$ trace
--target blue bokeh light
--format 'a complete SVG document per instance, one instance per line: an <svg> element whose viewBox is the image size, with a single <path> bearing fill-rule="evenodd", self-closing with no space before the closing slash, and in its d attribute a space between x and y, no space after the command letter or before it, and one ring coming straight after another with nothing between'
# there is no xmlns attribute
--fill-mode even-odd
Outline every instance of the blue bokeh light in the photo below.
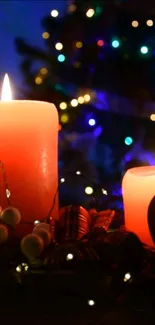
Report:
<svg viewBox="0 0 155 325"><path fill-rule="evenodd" d="M130 137L126 137L125 140L125 144L129 146L130 145L133 143L133 139Z"/></svg>
<svg viewBox="0 0 155 325"><path fill-rule="evenodd" d="M120 46L120 42L119 41L115 39L115 40L112 41L112 47L114 48L118 48Z"/></svg>
<svg viewBox="0 0 155 325"><path fill-rule="evenodd" d="M64 62L65 60L65 56L63 54L59 54L58 57L58 61L60 62Z"/></svg>
<svg viewBox="0 0 155 325"><path fill-rule="evenodd" d="M94 126L96 123L95 119L91 118L91 120L90 118L88 122L90 126Z"/></svg>

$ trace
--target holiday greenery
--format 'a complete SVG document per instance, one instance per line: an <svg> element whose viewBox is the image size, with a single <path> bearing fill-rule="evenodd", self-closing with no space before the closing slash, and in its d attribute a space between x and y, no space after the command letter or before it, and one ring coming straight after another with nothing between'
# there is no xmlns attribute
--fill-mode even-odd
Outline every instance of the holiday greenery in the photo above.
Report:
<svg viewBox="0 0 155 325"><path fill-rule="evenodd" d="M24 39L16 39L17 52L22 56L21 69L25 82L20 92L22 97L30 99L54 102L58 108L60 124L59 141L60 204L64 205L72 203L87 206L95 205L105 207L109 204L113 207L121 208L121 194L120 189L121 181L124 171L129 167L148 164L155 164L155 155L153 151L153 139L155 135L153 120L155 119L153 102L154 98L154 50L153 46L154 24L154 18L148 7L148 13L143 10L143 6L139 8L136 1L134 6L127 1L68 1L64 16L54 8L42 21L42 35L45 45L44 49L40 49L35 45L28 45ZM86 191L87 186L93 190Z"/></svg>

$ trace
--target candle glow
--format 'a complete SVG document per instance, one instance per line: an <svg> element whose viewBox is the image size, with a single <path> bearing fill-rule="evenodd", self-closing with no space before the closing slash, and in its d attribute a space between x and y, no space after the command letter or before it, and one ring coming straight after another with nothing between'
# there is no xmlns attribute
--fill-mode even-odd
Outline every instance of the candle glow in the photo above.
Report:
<svg viewBox="0 0 155 325"><path fill-rule="evenodd" d="M1 100L4 101L11 101L12 99L12 94L11 90L10 83L9 79L8 74L5 74L3 83L2 87Z"/></svg>

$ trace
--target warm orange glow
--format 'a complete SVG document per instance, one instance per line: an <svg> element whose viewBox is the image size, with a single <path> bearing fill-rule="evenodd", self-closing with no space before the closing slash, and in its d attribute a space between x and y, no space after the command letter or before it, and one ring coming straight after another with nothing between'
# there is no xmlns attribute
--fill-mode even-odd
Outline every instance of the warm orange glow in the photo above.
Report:
<svg viewBox="0 0 155 325"><path fill-rule="evenodd" d="M11 101L12 99L12 95L11 90L10 83L9 79L8 74L5 74L2 88L1 99L3 101Z"/></svg>
<svg viewBox="0 0 155 325"><path fill-rule="evenodd" d="M140 167L129 169L124 176L122 184L123 199L124 203L125 223L126 228L135 233L140 239L144 243L155 248L155 244L152 237L149 229L148 220L148 208L152 199L155 195L155 166L147 166L145 167Z"/></svg>
<svg viewBox="0 0 155 325"><path fill-rule="evenodd" d="M12 204L20 211L22 217L22 221L32 222L32 226L36 219L39 221L48 215L58 184L58 160L57 156L58 146L57 140L58 136L58 114L54 105L50 103L26 100L13 100L9 102L5 101L0 101L0 158L5 166L7 177L9 184L9 189L11 193ZM7 207L7 201L4 186L3 173L0 173L0 204L3 208ZM58 206L57 199L52 214L53 218L58 215Z"/></svg>

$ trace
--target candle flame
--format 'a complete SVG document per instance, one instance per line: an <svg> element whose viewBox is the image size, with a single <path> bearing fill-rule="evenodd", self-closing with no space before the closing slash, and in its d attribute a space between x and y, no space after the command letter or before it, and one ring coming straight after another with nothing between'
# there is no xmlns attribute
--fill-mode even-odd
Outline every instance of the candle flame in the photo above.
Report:
<svg viewBox="0 0 155 325"><path fill-rule="evenodd" d="M2 87L1 100L4 101L11 101L12 99L12 94L11 90L10 83L9 79L8 74L5 74L3 83Z"/></svg>

